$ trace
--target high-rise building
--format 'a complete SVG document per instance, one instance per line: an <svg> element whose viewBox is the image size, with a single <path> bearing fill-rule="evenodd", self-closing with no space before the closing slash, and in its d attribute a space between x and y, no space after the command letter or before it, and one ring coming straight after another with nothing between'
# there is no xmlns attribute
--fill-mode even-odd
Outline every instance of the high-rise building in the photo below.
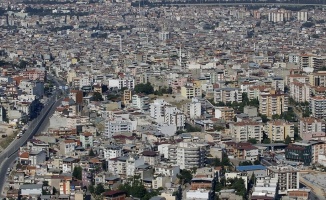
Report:
<svg viewBox="0 0 326 200"><path fill-rule="evenodd" d="M288 97L283 93L279 91L271 90L269 94L261 94L259 97L259 113L260 113L267 116L267 117L271 117L274 115L280 115L284 112L288 111Z"/></svg>
<svg viewBox="0 0 326 200"><path fill-rule="evenodd" d="M271 166L267 168L267 174L272 178L276 178L278 179L279 187L279 194L286 194L289 189L298 189L299 187L299 170L291 166Z"/></svg>
<svg viewBox="0 0 326 200"><path fill-rule="evenodd" d="M299 11L297 14L297 20L300 21L304 22L308 21L308 12L306 11Z"/></svg>
<svg viewBox="0 0 326 200"><path fill-rule="evenodd" d="M311 115L316 118L322 118L326 117L326 99L325 97L315 96L310 98L310 110L312 114Z"/></svg>

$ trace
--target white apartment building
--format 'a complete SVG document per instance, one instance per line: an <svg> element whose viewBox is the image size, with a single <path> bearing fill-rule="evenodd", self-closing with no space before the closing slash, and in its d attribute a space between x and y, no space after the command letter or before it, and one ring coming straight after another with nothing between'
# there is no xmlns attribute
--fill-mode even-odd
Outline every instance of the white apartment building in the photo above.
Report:
<svg viewBox="0 0 326 200"><path fill-rule="evenodd" d="M304 22L308 21L308 12L306 11L298 11L297 14L297 20L300 21Z"/></svg>
<svg viewBox="0 0 326 200"><path fill-rule="evenodd" d="M294 81L289 84L290 89L290 95L293 100L297 102L308 102L310 99L310 86L308 84L299 82L300 81Z"/></svg>
<svg viewBox="0 0 326 200"><path fill-rule="evenodd" d="M326 116L326 98L324 97L315 96L310 98L310 110L312 114L313 117L318 118L325 118Z"/></svg>
<svg viewBox="0 0 326 200"><path fill-rule="evenodd" d="M155 167L154 174L159 174L165 176L171 177L171 181L174 182L177 176L180 172L180 168L179 166L163 165L156 165Z"/></svg>
<svg viewBox="0 0 326 200"><path fill-rule="evenodd" d="M238 102L242 102L242 94L241 89L237 88L219 88L214 91L214 102L216 103L220 102L229 103Z"/></svg>
<svg viewBox="0 0 326 200"><path fill-rule="evenodd" d="M91 76L87 75L83 75L83 76L79 78L79 87L81 88L85 86L90 86L92 85L92 81L90 80L92 80Z"/></svg>
<svg viewBox="0 0 326 200"><path fill-rule="evenodd" d="M276 178L278 179L279 189L279 194L286 194L289 189L298 189L299 187L299 170L291 166L271 166L267 167L267 174L272 178Z"/></svg>
<svg viewBox="0 0 326 200"><path fill-rule="evenodd" d="M114 145L110 145L106 147L103 150L103 155L106 160L120 157L121 155L122 157L122 148L119 146Z"/></svg>
<svg viewBox="0 0 326 200"><path fill-rule="evenodd" d="M263 136L263 128L264 130L263 124L258 122L252 121L242 121L240 122L230 123L230 132L231 136L235 138L236 142L245 142L249 140L250 138L254 138L258 141L261 141Z"/></svg>
<svg viewBox="0 0 326 200"><path fill-rule="evenodd" d="M296 54L290 54L288 55L289 63L299 63L300 59L300 56Z"/></svg>
<svg viewBox="0 0 326 200"><path fill-rule="evenodd" d="M157 99L152 103L150 105L150 116L158 123L164 123L168 125L175 125L177 129L183 129L185 125L185 115L179 110L174 106L172 106L162 99Z"/></svg>
<svg viewBox="0 0 326 200"><path fill-rule="evenodd" d="M149 110L149 97L142 94L136 94L132 96L132 107L137 108L141 110L141 112L145 112Z"/></svg>
<svg viewBox="0 0 326 200"><path fill-rule="evenodd" d="M298 129L300 137L303 138L303 135L307 133L308 133L323 132L325 131L325 124L323 120L312 117L304 117L306 118L301 118L299 122L299 126Z"/></svg>
<svg viewBox="0 0 326 200"><path fill-rule="evenodd" d="M139 158L134 156L130 156L126 161L126 176L129 177L133 177L135 175L136 169L138 166L146 164L145 163L143 158Z"/></svg>
<svg viewBox="0 0 326 200"><path fill-rule="evenodd" d="M110 138L116 134L118 133L131 132L137 129L135 123L137 122L134 122L129 119L124 118L120 116L116 116L107 120L105 126L105 135L109 138Z"/></svg>
<svg viewBox="0 0 326 200"><path fill-rule="evenodd" d="M187 142L182 142L177 144L169 146L169 158L171 163L180 166L180 169L190 169L194 167L195 167L199 168L204 166L206 161L209 150L209 148L208 144L202 144Z"/></svg>
<svg viewBox="0 0 326 200"><path fill-rule="evenodd" d="M157 99L152 103L150 105L150 115L155 121L159 123L163 123L164 121L164 117L165 109L164 109L166 105L170 105L163 99Z"/></svg>
<svg viewBox="0 0 326 200"><path fill-rule="evenodd" d="M185 104L183 108L184 113L191 119L196 119L200 117L201 115L202 110L201 103L198 98L194 98L193 97L192 102Z"/></svg>
<svg viewBox="0 0 326 200"><path fill-rule="evenodd" d="M178 107L172 106L166 106L164 112L164 123L165 123L169 125L175 125L177 129L183 129L185 125L185 116L181 111L176 108Z"/></svg>
<svg viewBox="0 0 326 200"><path fill-rule="evenodd" d="M287 21L289 20L291 16L291 12L285 11L281 11L282 10L278 11L275 11L268 13L268 21L275 22L282 22Z"/></svg>
<svg viewBox="0 0 326 200"><path fill-rule="evenodd" d="M129 89L134 89L135 84L135 80L132 78L128 78L130 79L110 79L108 80L109 84L108 88L116 88L120 89L125 87Z"/></svg>

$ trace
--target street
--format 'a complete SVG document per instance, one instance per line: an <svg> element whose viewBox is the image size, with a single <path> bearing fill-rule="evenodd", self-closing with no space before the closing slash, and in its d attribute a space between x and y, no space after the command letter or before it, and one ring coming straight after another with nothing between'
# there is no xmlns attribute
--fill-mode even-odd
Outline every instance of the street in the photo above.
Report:
<svg viewBox="0 0 326 200"><path fill-rule="evenodd" d="M47 120L51 117L55 110L57 106L61 104L62 98L57 99L57 93L56 91L50 99L49 99L44 108L41 112L34 120L29 123L29 126L25 133L23 134L21 138L17 139L17 137L0 155L0 197L4 197L3 193L4 185L6 181L6 174L9 167L14 161L18 156L18 151L20 148L22 146L32 137L39 132L43 131L45 128L48 122ZM54 80L57 86L62 86L55 78Z"/></svg>

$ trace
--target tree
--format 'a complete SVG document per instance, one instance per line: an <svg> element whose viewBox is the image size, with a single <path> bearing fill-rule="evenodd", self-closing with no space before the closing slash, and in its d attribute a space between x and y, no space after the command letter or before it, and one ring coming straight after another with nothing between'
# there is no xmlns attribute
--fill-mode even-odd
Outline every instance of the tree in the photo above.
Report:
<svg viewBox="0 0 326 200"><path fill-rule="evenodd" d="M57 194L57 190L54 186L53 189L52 194L55 195Z"/></svg>
<svg viewBox="0 0 326 200"><path fill-rule="evenodd" d="M95 190L94 185L89 185L88 187L88 191L92 194L96 193L95 192Z"/></svg>
<svg viewBox="0 0 326 200"><path fill-rule="evenodd" d="M154 93L154 89L152 85L148 82L146 84L140 83L142 84L137 84L134 89L135 92L138 93L143 93L149 95L147 94L152 94Z"/></svg>
<svg viewBox="0 0 326 200"><path fill-rule="evenodd" d="M24 60L21 60L19 63L18 67L22 69L26 68L28 64L29 63Z"/></svg>
<svg viewBox="0 0 326 200"><path fill-rule="evenodd" d="M272 141L268 138L266 138L263 140L263 144L270 144L271 142Z"/></svg>
<svg viewBox="0 0 326 200"><path fill-rule="evenodd" d="M255 160L254 163L254 165L260 165L261 164L259 160Z"/></svg>
<svg viewBox="0 0 326 200"><path fill-rule="evenodd" d="M284 143L286 144L290 144L291 143L291 139L288 134L287 137L285 139Z"/></svg>
<svg viewBox="0 0 326 200"><path fill-rule="evenodd" d="M104 92L108 91L108 86L106 85L102 85L101 87L102 93L106 93Z"/></svg>
<svg viewBox="0 0 326 200"><path fill-rule="evenodd" d="M105 192L105 191L104 187L102 183L101 183L97 185L95 189L95 194L100 195L104 192Z"/></svg>
<svg viewBox="0 0 326 200"><path fill-rule="evenodd" d="M212 163L212 165L215 167L223 165L222 164L220 159L216 157L216 159L215 157Z"/></svg>
<svg viewBox="0 0 326 200"><path fill-rule="evenodd" d="M248 142L252 144L257 144L257 140L254 138L249 138Z"/></svg>
<svg viewBox="0 0 326 200"><path fill-rule="evenodd" d="M94 151L92 150L94 149L90 149L89 154L90 157L94 157L95 155Z"/></svg>
<svg viewBox="0 0 326 200"><path fill-rule="evenodd" d="M132 195L131 196L146 200L150 199L153 195L157 195L158 194L154 191L150 192L147 190L139 179L139 177L135 176L132 181L128 181L128 182L119 186L119 190L126 192L128 196Z"/></svg>
<svg viewBox="0 0 326 200"><path fill-rule="evenodd" d="M268 121L268 117L265 115L260 115L261 119L262 117L262 122L265 123L269 122Z"/></svg>
<svg viewBox="0 0 326 200"><path fill-rule="evenodd" d="M306 28L310 28L315 25L313 22L306 22L302 24L302 27Z"/></svg>
<svg viewBox="0 0 326 200"><path fill-rule="evenodd" d="M231 166L231 164L227 154L224 152L222 154L222 166Z"/></svg>
<svg viewBox="0 0 326 200"><path fill-rule="evenodd" d="M240 166L247 166L252 165L252 162L250 161L242 161L244 162L240 162L239 165Z"/></svg>
<svg viewBox="0 0 326 200"><path fill-rule="evenodd" d="M82 167L80 166L76 166L75 168L74 166L73 174L72 174L74 178L79 179L77 180L82 180Z"/></svg>
<svg viewBox="0 0 326 200"><path fill-rule="evenodd" d="M93 101L103 101L103 98L101 94L102 93L96 92L95 91L91 99Z"/></svg>
<svg viewBox="0 0 326 200"><path fill-rule="evenodd" d="M177 176L179 179L181 184L190 183L193 177L191 171L187 170L183 169L185 170L180 170L180 174L177 175Z"/></svg>

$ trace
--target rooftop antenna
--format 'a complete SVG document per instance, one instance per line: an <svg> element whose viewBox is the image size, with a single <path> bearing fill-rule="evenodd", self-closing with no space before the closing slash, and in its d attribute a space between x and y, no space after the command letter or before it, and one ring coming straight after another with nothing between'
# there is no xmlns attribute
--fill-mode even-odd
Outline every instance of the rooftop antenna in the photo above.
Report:
<svg viewBox="0 0 326 200"><path fill-rule="evenodd" d="M139 17L140 15L140 0L139 1Z"/></svg>

